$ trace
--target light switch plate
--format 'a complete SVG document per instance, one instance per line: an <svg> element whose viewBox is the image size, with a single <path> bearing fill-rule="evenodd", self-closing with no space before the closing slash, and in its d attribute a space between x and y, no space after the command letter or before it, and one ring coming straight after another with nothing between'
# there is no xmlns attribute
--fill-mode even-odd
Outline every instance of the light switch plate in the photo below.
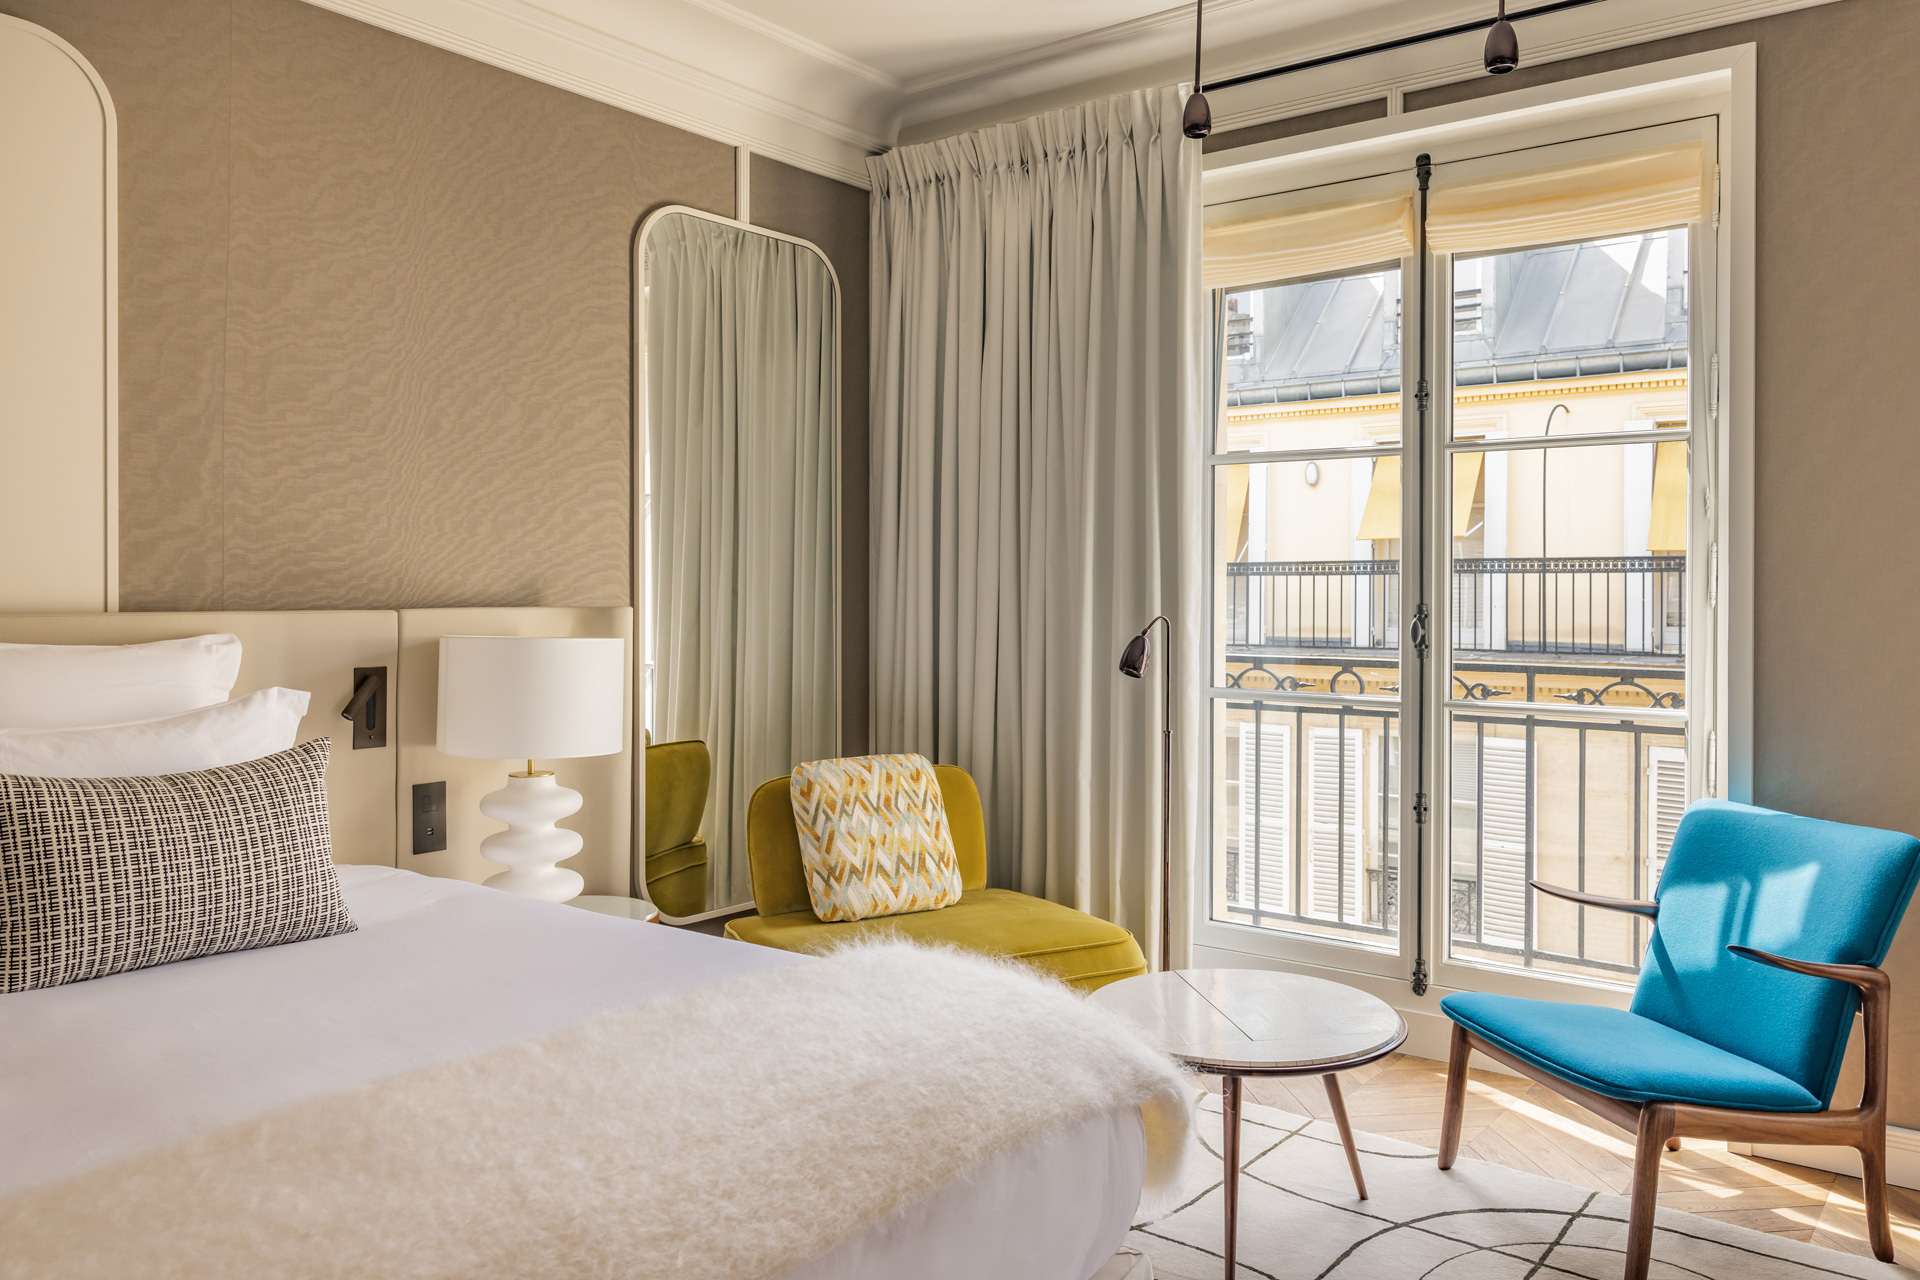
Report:
<svg viewBox="0 0 1920 1280"><path fill-rule="evenodd" d="M446 782L436 782L413 784L413 830L412 851L415 855L446 850Z"/></svg>

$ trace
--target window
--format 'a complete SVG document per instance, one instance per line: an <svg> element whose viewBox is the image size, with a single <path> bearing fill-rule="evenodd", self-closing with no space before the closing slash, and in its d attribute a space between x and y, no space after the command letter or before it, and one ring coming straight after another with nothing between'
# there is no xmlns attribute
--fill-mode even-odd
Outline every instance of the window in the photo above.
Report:
<svg viewBox="0 0 1920 1280"><path fill-rule="evenodd" d="M1285 198L1207 229L1207 272L1218 310L1220 398L1212 452L1214 639L1209 661L1215 802L1207 924L1241 931L1211 941L1383 975L1426 959L1451 968L1448 984L1631 980L1647 939L1644 922L1543 899L1526 887L1536 878L1615 897L1650 896L1687 800L1704 792L1715 671L1703 532L1714 430L1698 374L1711 343L1694 305L1702 246L1711 244L1704 143L1678 126L1636 138L1613 136L1526 155L1534 169L1501 155L1436 172L1426 221L1382 179ZM1402 389L1420 386L1422 342L1433 395L1425 406ZM1354 259L1397 247L1398 264ZM1436 726L1424 753L1414 728Z"/></svg>

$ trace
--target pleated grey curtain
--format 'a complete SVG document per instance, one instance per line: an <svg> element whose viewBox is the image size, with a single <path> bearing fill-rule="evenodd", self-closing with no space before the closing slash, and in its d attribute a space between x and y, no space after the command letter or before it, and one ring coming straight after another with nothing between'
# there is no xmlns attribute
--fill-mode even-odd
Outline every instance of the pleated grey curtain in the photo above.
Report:
<svg viewBox="0 0 1920 1280"><path fill-rule="evenodd" d="M1149 944L1158 934L1160 680L1168 675L1158 633L1150 678L1134 682L1116 671L1123 643L1159 612L1170 615L1178 654L1175 957L1184 956L1184 891L1200 822L1198 758L1203 634L1199 144L1181 137L1182 93L1172 88L1131 94L872 158L873 417L872 643L875 750L920 752L973 773L988 813L992 881L1117 920Z"/></svg>
<svg viewBox="0 0 1920 1280"><path fill-rule="evenodd" d="M746 805L755 786L804 762L838 755L839 699L836 478L838 472L837 297L827 264L809 248L725 224L675 213L657 221L646 242L647 463L650 483L650 568L655 742L703 739L713 756L713 782L702 832L709 844L710 908L751 899L744 841Z"/></svg>

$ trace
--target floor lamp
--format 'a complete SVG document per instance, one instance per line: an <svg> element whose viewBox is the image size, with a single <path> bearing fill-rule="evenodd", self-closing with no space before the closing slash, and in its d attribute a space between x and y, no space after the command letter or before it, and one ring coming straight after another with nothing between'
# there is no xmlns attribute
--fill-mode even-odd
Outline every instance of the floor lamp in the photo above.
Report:
<svg viewBox="0 0 1920 1280"><path fill-rule="evenodd" d="M1156 624L1163 625L1166 632L1167 670L1162 673L1163 695L1162 824L1160 860L1161 884L1161 971L1170 970L1171 830L1172 706L1171 623L1162 614L1153 619L1125 647L1118 666L1122 674L1135 679L1143 678L1151 658L1150 632Z"/></svg>

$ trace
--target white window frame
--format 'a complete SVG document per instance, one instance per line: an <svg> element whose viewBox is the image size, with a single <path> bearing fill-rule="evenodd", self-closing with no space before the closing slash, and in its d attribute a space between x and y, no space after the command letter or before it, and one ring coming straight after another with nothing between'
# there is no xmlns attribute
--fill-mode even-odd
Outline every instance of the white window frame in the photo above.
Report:
<svg viewBox="0 0 1920 1280"><path fill-rule="evenodd" d="M1712 627L1696 629L1690 643L1689 700L1702 709L1689 761L1693 793L1750 801L1752 770L1752 577L1755 48L1741 45L1213 154L1206 159L1205 200L1209 219L1327 198L1333 184L1404 174L1423 151L1458 177L1474 162L1517 167L1488 153L1563 147L1608 133L1679 126L1708 131L1716 149L1715 230L1710 247L1693 243L1692 322L1711 338L1693 345L1711 356L1692 370L1694 465L1691 520L1700 591L1713 595ZM1435 1002L1450 989L1505 990L1539 995L1544 981L1560 999L1624 1005L1624 988L1575 976L1506 973L1446 959L1446 895L1429 891L1424 950L1432 982L1424 996L1411 992L1412 946L1404 909L1399 955L1211 920L1212 813L1202 805L1192 883L1194 963L1282 968L1352 981L1383 996L1409 1017L1412 1051L1443 1055L1447 1025ZM1446 778L1436 768L1425 854L1428 886L1445 877ZM1426 759L1439 762L1449 722L1434 698L1413 688L1411 652L1402 657L1407 697L1426 697ZM1447 403L1451 334L1430 326L1428 364L1436 404ZM1436 637L1449 635L1442 616L1444 547L1405 547L1406 555L1427 555ZM1402 876L1409 879L1414 788L1401 780ZM1404 473L1418 468L1414 396L1405 395ZM1430 502L1446 503L1444 458L1427 469ZM1198 571L1213 579L1211 542L1193 549ZM1443 646L1436 645L1429 677L1441 689L1446 675ZM1403 291L1414 297L1419 263L1403 263ZM1435 262L1435 285L1444 289L1451 269L1444 257ZM1714 494L1711 511L1700 498L1708 479Z"/></svg>

